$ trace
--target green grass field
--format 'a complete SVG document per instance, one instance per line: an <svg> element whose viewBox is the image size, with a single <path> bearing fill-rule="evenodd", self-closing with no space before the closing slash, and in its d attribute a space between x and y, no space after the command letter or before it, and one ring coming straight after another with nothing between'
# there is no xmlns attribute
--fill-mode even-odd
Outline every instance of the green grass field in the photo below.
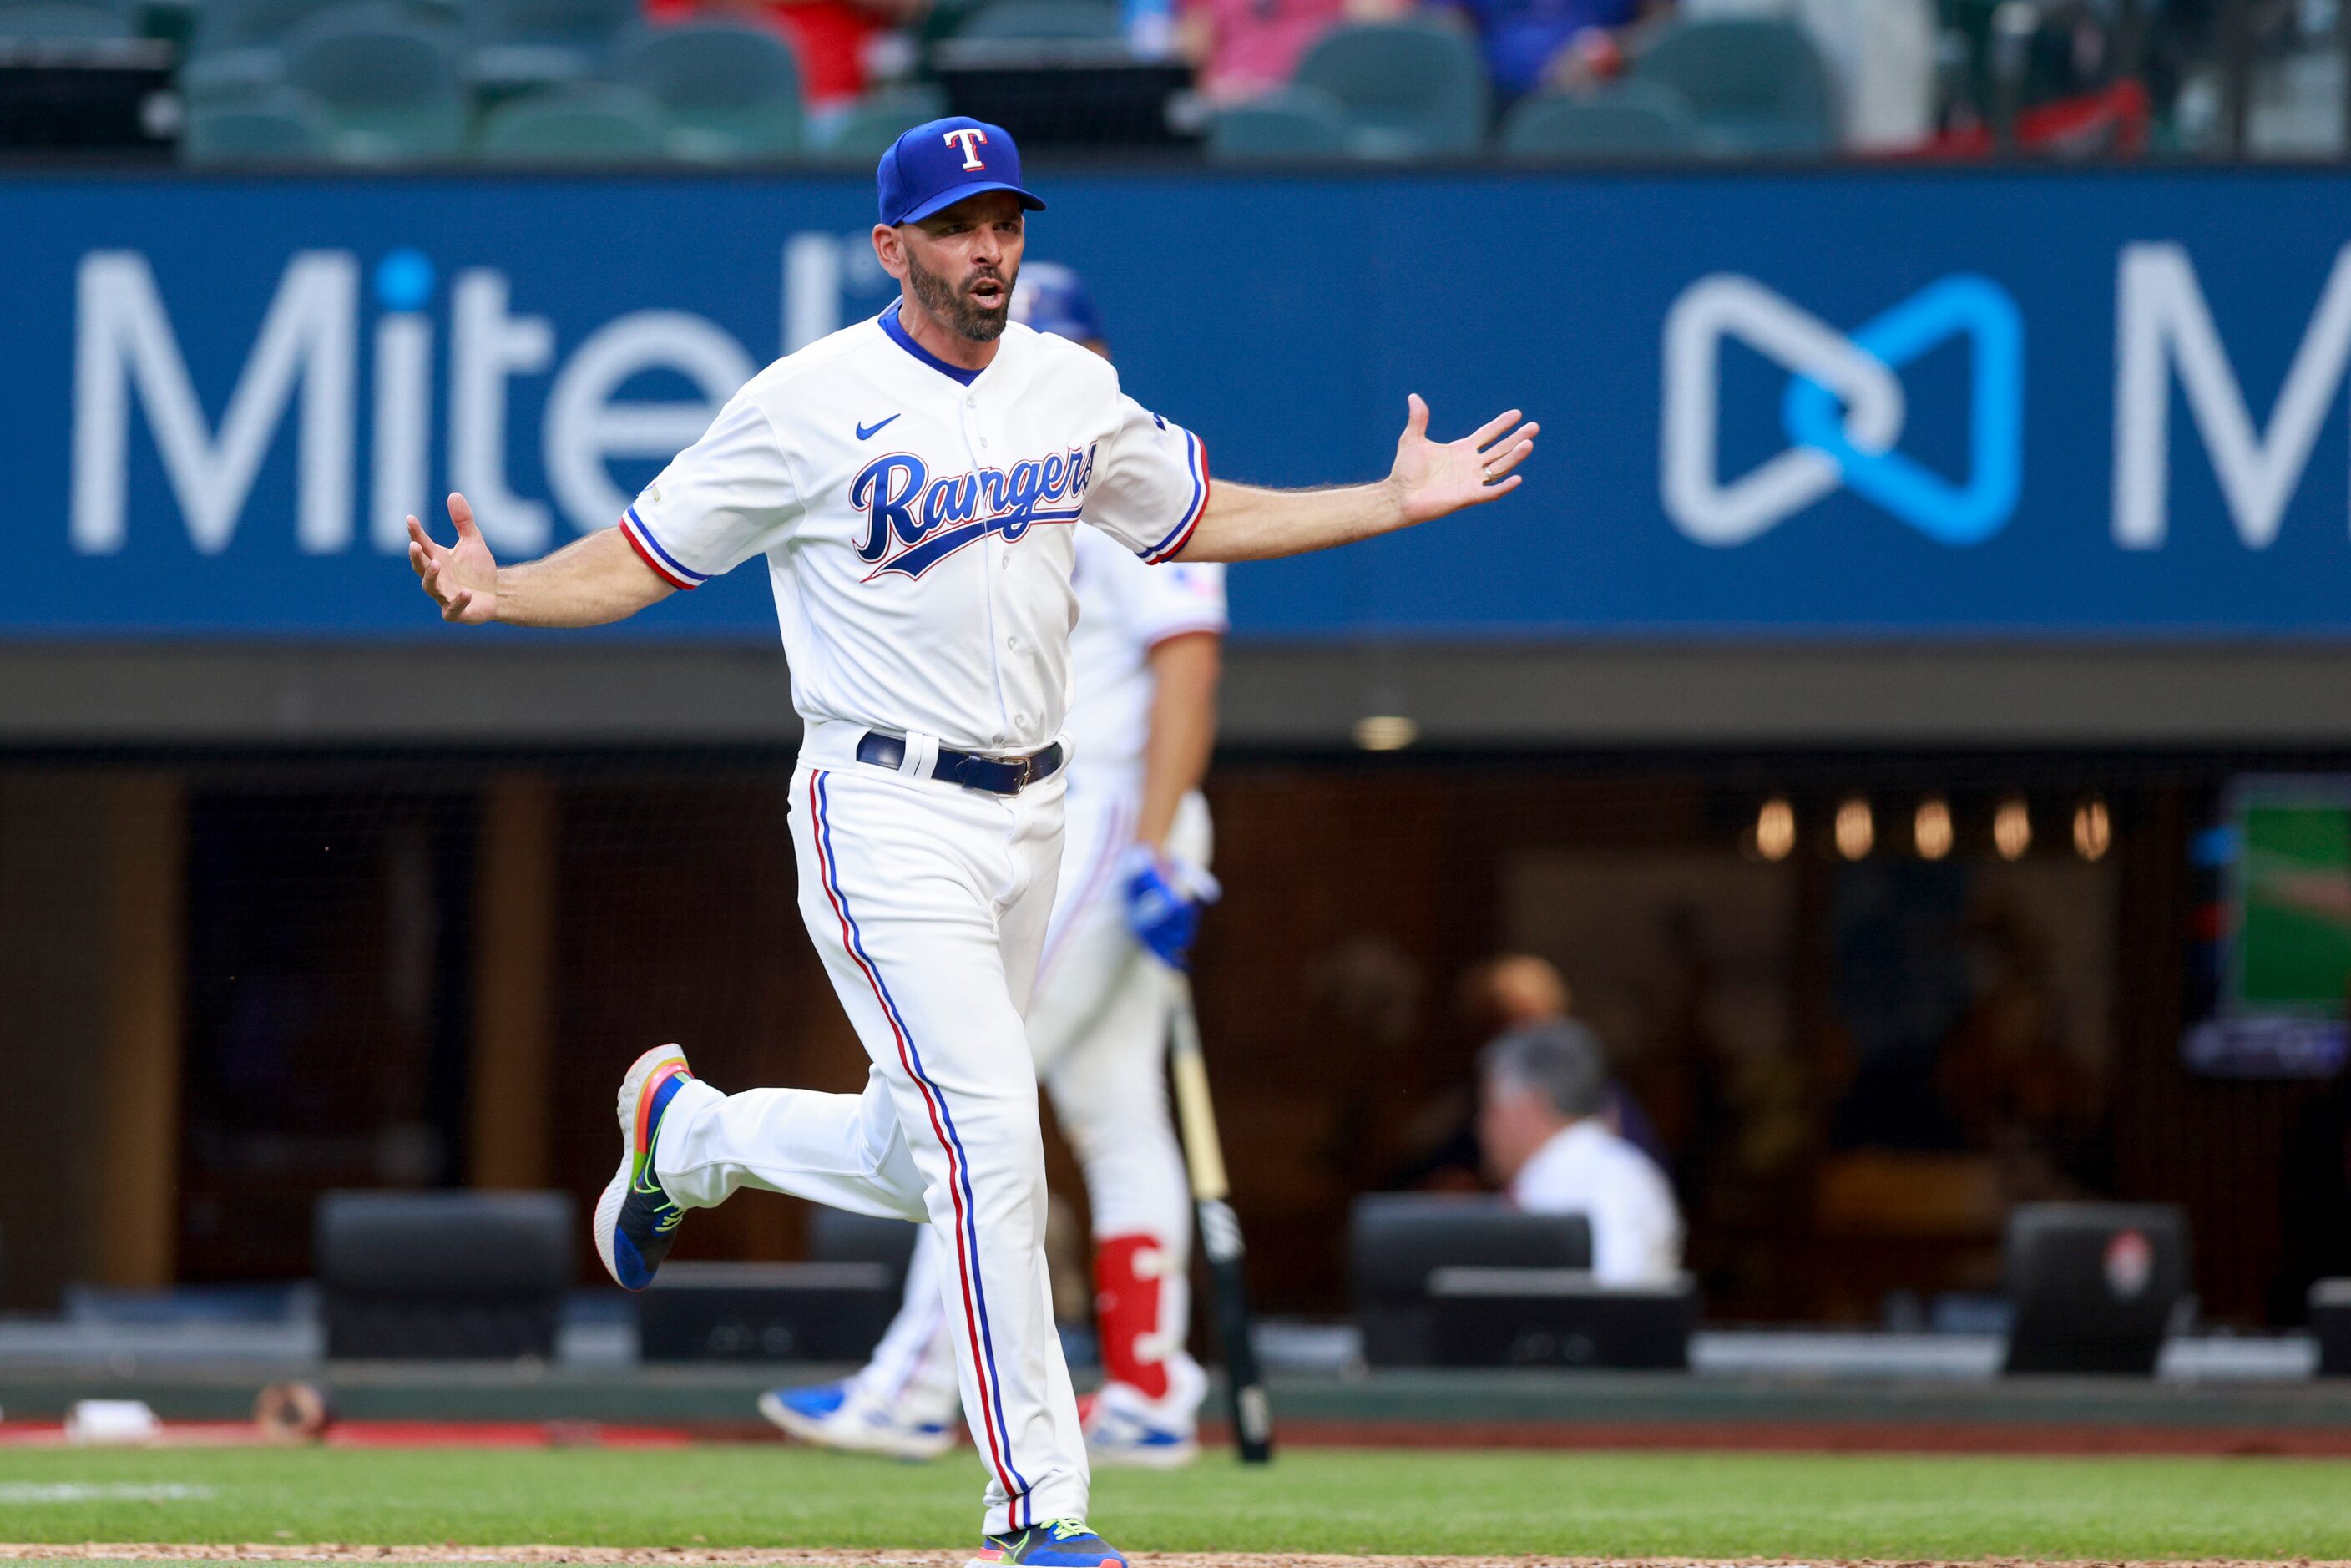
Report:
<svg viewBox="0 0 2351 1568"><path fill-rule="evenodd" d="M2351 1462L2270 1458L2051 1458L1318 1450L1288 1452L1268 1471L1244 1471L1219 1453L1172 1476L1111 1471L1097 1478L1094 1519L1113 1540L1134 1551L1973 1558L2351 1558ZM981 1469L969 1453L925 1468L762 1445L670 1450L0 1450L0 1542L338 1542L756 1547L961 1547L974 1542Z"/></svg>

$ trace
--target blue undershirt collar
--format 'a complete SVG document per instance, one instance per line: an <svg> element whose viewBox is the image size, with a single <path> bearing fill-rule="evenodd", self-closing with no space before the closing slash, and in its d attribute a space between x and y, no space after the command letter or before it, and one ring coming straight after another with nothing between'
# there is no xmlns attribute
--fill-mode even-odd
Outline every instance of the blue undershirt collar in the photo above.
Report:
<svg viewBox="0 0 2351 1568"><path fill-rule="evenodd" d="M899 319L902 299L893 301L879 318L882 328L900 347L923 363L967 386L974 382L982 371L952 365L923 348L906 330Z"/></svg>

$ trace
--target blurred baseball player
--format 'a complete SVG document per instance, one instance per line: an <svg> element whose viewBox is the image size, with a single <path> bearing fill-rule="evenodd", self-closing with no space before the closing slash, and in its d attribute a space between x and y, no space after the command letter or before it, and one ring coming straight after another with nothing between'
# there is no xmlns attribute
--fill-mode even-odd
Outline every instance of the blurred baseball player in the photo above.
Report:
<svg viewBox="0 0 2351 1568"><path fill-rule="evenodd" d="M758 556L769 573L804 734L790 808L803 918L872 1066L861 1095L765 1088L726 1096L693 1076L674 1044L644 1052L621 1082L622 1159L593 1220L598 1254L623 1287L648 1286L689 1209L717 1205L745 1186L931 1225L948 1272L961 1400L989 1475L979 1563L1088 1568L1125 1561L1086 1525L1089 1469L1074 1398L1053 1322L1042 1243L1046 1201L1035 1068L1023 1018L1042 947L1060 865L1076 524L1098 528L1145 560L1232 561L1321 549L1412 526L1509 493L1537 434L1514 410L1449 444L1428 440L1426 406L1415 395L1390 476L1374 484L1300 493L1209 482L1199 440L1124 396L1105 359L1008 320L1029 210L1013 141L1001 128L955 117L910 129L880 159L875 255L903 292L883 314L820 340L757 374L612 526L533 563L499 568L461 496L450 497L456 540L444 548L411 518L411 564L449 622L573 627L617 621Z"/></svg>
<svg viewBox="0 0 2351 1568"><path fill-rule="evenodd" d="M1191 1202L1182 1153L1169 1113L1165 1069L1173 993L1168 966L1183 966L1202 903L1214 900L1207 803L1196 791L1214 743L1216 685L1225 616L1222 565L1176 563L1152 568L1096 528L1076 535L1077 623L1071 636L1072 695L1063 736L1071 749L1060 882L1027 1021L1029 1044L1062 1129L1082 1164L1092 1218L1098 1326L1105 1383L1082 1418L1089 1451L1097 1461L1174 1468L1192 1459L1206 1375L1186 1351ZM902 1309L868 1365L848 1382L770 1391L759 1407L775 1425L811 1443L911 1458L935 1458L955 1442L959 1395L939 1258L930 1246L917 1246ZM1012 300L1012 320L1108 354L1095 303L1072 270L1032 261L1021 270Z"/></svg>

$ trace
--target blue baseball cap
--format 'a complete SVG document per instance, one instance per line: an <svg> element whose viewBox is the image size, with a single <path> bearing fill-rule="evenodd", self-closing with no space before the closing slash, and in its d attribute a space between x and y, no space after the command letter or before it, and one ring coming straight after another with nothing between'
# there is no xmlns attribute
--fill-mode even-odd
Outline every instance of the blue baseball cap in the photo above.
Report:
<svg viewBox="0 0 2351 1568"><path fill-rule="evenodd" d="M1040 331L1082 342L1105 340L1098 309L1084 282L1071 267L1050 262L1027 262L1019 270L1010 308L1011 319Z"/></svg>
<svg viewBox="0 0 2351 1568"><path fill-rule="evenodd" d="M1005 190L1017 196L1026 210L1044 210L1045 202L1021 188L1019 157L1012 137L1003 128L967 117L957 116L928 121L905 131L882 156L877 170L880 222L890 226L921 220L973 194Z"/></svg>

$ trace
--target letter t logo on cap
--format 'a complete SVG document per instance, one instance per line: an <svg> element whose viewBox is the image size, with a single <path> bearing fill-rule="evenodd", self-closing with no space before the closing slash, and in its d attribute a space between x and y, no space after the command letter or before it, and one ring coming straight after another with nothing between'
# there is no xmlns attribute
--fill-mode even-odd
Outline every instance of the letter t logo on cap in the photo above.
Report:
<svg viewBox="0 0 2351 1568"><path fill-rule="evenodd" d="M977 152L977 145L987 143L987 138L986 131L975 127L967 127L946 131L943 139L946 144L959 145L963 157L962 168L967 171L982 171L986 166Z"/></svg>

